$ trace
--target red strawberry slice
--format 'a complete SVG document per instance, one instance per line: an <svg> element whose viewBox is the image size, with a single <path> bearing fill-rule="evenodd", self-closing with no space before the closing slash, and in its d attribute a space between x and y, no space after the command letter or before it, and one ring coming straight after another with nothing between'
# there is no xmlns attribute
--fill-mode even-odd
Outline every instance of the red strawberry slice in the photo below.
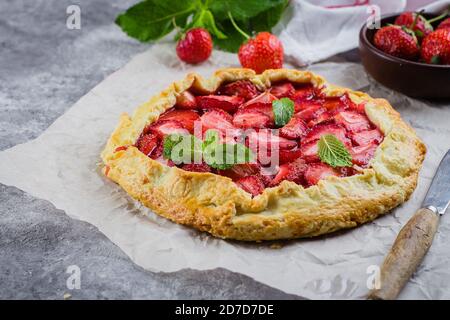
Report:
<svg viewBox="0 0 450 320"><path fill-rule="evenodd" d="M219 131L223 134L231 135L231 136L235 134L237 130L232 123L232 116L224 111L219 109L215 109L207 111L201 117L202 128L203 132L207 131L209 129L215 129Z"/></svg>
<svg viewBox="0 0 450 320"><path fill-rule="evenodd" d="M278 172L274 178L270 183L270 186L276 186L284 180L292 181L298 184L304 184L304 174L307 166L303 159L297 159L296 161L289 163L284 164L280 166Z"/></svg>
<svg viewBox="0 0 450 320"><path fill-rule="evenodd" d="M315 89L313 85L311 84L306 84L296 90L293 96L293 98L294 102L306 100L310 100L314 98L315 96Z"/></svg>
<svg viewBox="0 0 450 320"><path fill-rule="evenodd" d="M312 128L313 127L320 123L329 122L331 123L334 120L332 119L333 115L330 112L326 111L318 115L318 117L313 119L308 122L308 127Z"/></svg>
<svg viewBox="0 0 450 320"><path fill-rule="evenodd" d="M300 148L296 148L292 150L279 150L279 163L282 164L292 162L296 160L302 156L302 151Z"/></svg>
<svg viewBox="0 0 450 320"><path fill-rule="evenodd" d="M312 163L314 164L309 164L304 174L305 179L309 186L317 184L320 180L324 179L330 176L340 176L339 172L328 165L324 163Z"/></svg>
<svg viewBox="0 0 450 320"><path fill-rule="evenodd" d="M211 172L211 168L205 163L197 164L191 163L193 164L186 164L182 165L181 169L188 171L195 172Z"/></svg>
<svg viewBox="0 0 450 320"><path fill-rule="evenodd" d="M263 193L265 187L262 181L259 177L255 176L249 176L238 179L236 182L237 185L244 190L254 196L256 196L262 193Z"/></svg>
<svg viewBox="0 0 450 320"><path fill-rule="evenodd" d="M219 90L220 94L228 96L236 96L244 98L245 100L249 100L255 98L258 94L259 92L255 85L250 81L246 80L240 80L228 84L224 86Z"/></svg>
<svg viewBox="0 0 450 320"><path fill-rule="evenodd" d="M194 95L188 91L185 91L183 92L177 96L176 102L176 106L181 109L194 109L198 106L197 105L196 99Z"/></svg>
<svg viewBox="0 0 450 320"><path fill-rule="evenodd" d="M138 140L136 145L139 150L143 153L148 156L157 148L158 144L158 139L157 135L153 134L149 133L151 134L146 134L141 136Z"/></svg>
<svg viewBox="0 0 450 320"><path fill-rule="evenodd" d="M294 104L294 112L297 113L302 112L300 111L306 110L313 107L317 109L319 108L323 108L320 100L301 100L299 101L295 101Z"/></svg>
<svg viewBox="0 0 450 320"><path fill-rule="evenodd" d="M197 112L196 112L192 110L178 110L174 109L167 112L166 112L160 116L159 120L175 120L181 123L188 131L192 133L194 130L194 123L200 119L200 117Z"/></svg>
<svg viewBox="0 0 450 320"><path fill-rule="evenodd" d="M349 108L355 109L356 108L356 104L350 99L347 93L343 95L338 97L325 97L323 101L323 106L328 110L333 113L336 113L340 111L343 111Z"/></svg>
<svg viewBox="0 0 450 320"><path fill-rule="evenodd" d="M321 136L327 134L331 134L335 136L342 142L346 145L350 145L350 140L347 138L345 129L342 127L336 124L320 124L311 129L312 130L303 138L302 143L303 146L309 142L319 140Z"/></svg>
<svg viewBox="0 0 450 320"><path fill-rule="evenodd" d="M163 149L163 145L162 141L159 141L158 145L156 147L150 155L150 159L151 158L155 160L158 159L162 159Z"/></svg>
<svg viewBox="0 0 450 320"><path fill-rule="evenodd" d="M256 148L259 150L263 149L267 150L274 149L272 150L287 149L291 149L297 146L297 142L295 141L286 139L275 134L269 129L262 129L257 132L253 131L248 135L250 148L258 147Z"/></svg>
<svg viewBox="0 0 450 320"><path fill-rule="evenodd" d="M269 119L269 123L268 123L267 127L273 127L274 125L274 119L273 108L271 103L255 103L257 104L253 104L241 110L246 110L248 111L253 110L261 112L266 115Z"/></svg>
<svg viewBox="0 0 450 320"><path fill-rule="evenodd" d="M237 127L246 129L251 128L266 128L270 126L271 122L270 118L264 113L255 109L241 109L235 113L233 120L233 124Z"/></svg>
<svg viewBox="0 0 450 320"><path fill-rule="evenodd" d="M196 96L198 107L202 109L214 109L216 108L224 110L228 112L233 112L244 102L243 98L236 96L227 96L211 95L206 96Z"/></svg>
<svg viewBox="0 0 450 320"><path fill-rule="evenodd" d="M257 105L264 104L264 105L269 104L271 107L273 101L277 99L275 96L268 92L265 92L248 101L240 107L243 109L250 107L256 107L252 105L254 105L259 104Z"/></svg>
<svg viewBox="0 0 450 320"><path fill-rule="evenodd" d="M310 142L302 146L301 151L302 149L302 156L305 161L309 163L310 162L316 162L320 160L318 154L318 141L316 140L311 142Z"/></svg>
<svg viewBox="0 0 450 320"><path fill-rule="evenodd" d="M364 103L355 104L354 109L357 112L364 115L366 114L365 112L365 108L366 104L363 102Z"/></svg>
<svg viewBox="0 0 450 320"><path fill-rule="evenodd" d="M294 86L290 83L289 82L285 82L285 83L278 84L271 87L269 91L273 95L279 99L286 97L290 98L294 95L295 91L295 90Z"/></svg>
<svg viewBox="0 0 450 320"><path fill-rule="evenodd" d="M353 147L351 151L350 152L352 156L352 161L353 163L364 167L368 165L369 161L373 158L375 152L378 145L377 143L373 142L372 142L367 145Z"/></svg>
<svg viewBox="0 0 450 320"><path fill-rule="evenodd" d="M187 134L189 133L179 121L175 120L160 120L155 123L148 128L148 131L155 133L161 137L161 138L166 135L178 133L179 134Z"/></svg>
<svg viewBox="0 0 450 320"><path fill-rule="evenodd" d="M360 146L364 146L373 142L377 143L377 144L381 142L383 138L383 136L379 129L374 129L372 130L362 131L351 135L351 138L354 143Z"/></svg>
<svg viewBox="0 0 450 320"><path fill-rule="evenodd" d="M316 118L321 114L328 111L319 104L315 103L314 104L310 104L307 108L295 114L295 117L301 119L307 123L312 120Z"/></svg>
<svg viewBox="0 0 450 320"><path fill-rule="evenodd" d="M299 118L293 117L286 125L282 127L279 131L280 136L284 137L288 139L298 139L304 135L306 134L308 128L307 127L304 121Z"/></svg>
<svg viewBox="0 0 450 320"><path fill-rule="evenodd" d="M220 170L217 172L221 175L223 175L228 177L235 181L243 177L250 176L259 175L260 173L261 166L259 164L255 163L244 163L240 164L237 164L230 168L231 169L224 170Z"/></svg>
<svg viewBox="0 0 450 320"><path fill-rule="evenodd" d="M348 131L353 132L358 132L370 129L370 124L369 120L365 116L358 113L354 111L339 111L334 118L337 123L343 125Z"/></svg>

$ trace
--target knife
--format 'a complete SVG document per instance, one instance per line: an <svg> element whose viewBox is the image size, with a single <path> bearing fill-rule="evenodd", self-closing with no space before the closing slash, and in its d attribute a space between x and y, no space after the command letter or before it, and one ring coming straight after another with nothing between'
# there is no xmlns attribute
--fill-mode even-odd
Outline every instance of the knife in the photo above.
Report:
<svg viewBox="0 0 450 320"><path fill-rule="evenodd" d="M421 207L400 231L393 245L383 263L380 270L380 287L369 291L368 299L379 300L391 300L396 298L404 286L421 262L430 247L437 229L440 215L444 214L450 203L450 149L441 161L429 188Z"/></svg>

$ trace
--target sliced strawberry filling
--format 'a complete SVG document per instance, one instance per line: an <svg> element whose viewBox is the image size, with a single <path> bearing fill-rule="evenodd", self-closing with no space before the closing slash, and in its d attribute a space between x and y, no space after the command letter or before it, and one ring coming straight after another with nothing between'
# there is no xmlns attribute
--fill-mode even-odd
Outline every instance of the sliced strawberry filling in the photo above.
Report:
<svg viewBox="0 0 450 320"><path fill-rule="evenodd" d="M307 168L306 162L302 159L298 159L293 162L281 165L278 172L272 181L271 180L270 186L276 186L284 180L292 181L298 184L304 184L304 174Z"/></svg>
<svg viewBox="0 0 450 320"><path fill-rule="evenodd" d="M310 100L314 98L315 96L315 91L316 91L313 85L307 84L305 85L303 85L296 90L293 96L293 99L295 103L299 102L300 101Z"/></svg>
<svg viewBox="0 0 450 320"><path fill-rule="evenodd" d="M226 112L222 110L218 109L213 109L215 110L210 110L206 112L200 117L201 121L203 133L209 129L215 129L225 134L227 132L233 132L237 130L232 123L232 116Z"/></svg>
<svg viewBox="0 0 450 320"><path fill-rule="evenodd" d="M176 120L160 120L155 123L155 124L150 126L146 131L152 132L158 135L162 138L166 135L171 134L187 134L188 130L182 125L182 123Z"/></svg>
<svg viewBox="0 0 450 320"><path fill-rule="evenodd" d="M350 136L355 145L362 146L367 145L373 142L377 143L377 144L381 142L383 138L383 136L379 129L372 129L374 130L359 131L361 132L354 133Z"/></svg>
<svg viewBox="0 0 450 320"><path fill-rule="evenodd" d="M166 112L160 116L159 120L175 120L182 124L184 128L186 128L189 132L193 133L194 129L194 123L200 119L200 117L197 112L196 112L192 110L180 110L174 109L167 112Z"/></svg>
<svg viewBox="0 0 450 320"><path fill-rule="evenodd" d="M240 107L243 108L256 107L261 105L269 105L271 109L272 105L272 101L277 100L277 98L269 92L267 91L263 93L252 99L248 101Z"/></svg>
<svg viewBox="0 0 450 320"><path fill-rule="evenodd" d="M354 132L358 132L370 129L370 123L366 116L363 115L354 111L341 111L336 114L335 119L336 123L340 124L345 127L347 131Z"/></svg>
<svg viewBox="0 0 450 320"><path fill-rule="evenodd" d="M308 129L304 121L299 118L295 117L293 117L287 124L280 129L280 136L284 137L288 139L298 139L305 135Z"/></svg>
<svg viewBox="0 0 450 320"><path fill-rule="evenodd" d="M185 91L183 92L177 96L176 105L177 108L184 109L194 109L198 106L197 105L196 99L194 95L188 91Z"/></svg>
<svg viewBox="0 0 450 320"><path fill-rule="evenodd" d="M255 98L259 93L259 92L255 85L251 82L247 80L240 80L228 84L222 87L219 91L221 95L230 96L236 96L246 99L244 100L249 100Z"/></svg>
<svg viewBox="0 0 450 320"><path fill-rule="evenodd" d="M351 151L352 159L353 163L364 167L368 165L369 161L372 159L378 145L376 142L372 142L367 145L357 146L353 147Z"/></svg>
<svg viewBox="0 0 450 320"><path fill-rule="evenodd" d="M254 196L256 196L260 194L264 191L265 186L263 182L259 177L255 176L247 176L237 180L236 183L241 188Z"/></svg>
<svg viewBox="0 0 450 320"><path fill-rule="evenodd" d="M335 169L324 163L315 163L308 165L308 167L304 173L304 177L308 185L313 185L317 184L320 180L324 179L330 176L339 176L341 175L339 171Z"/></svg>
<svg viewBox="0 0 450 320"><path fill-rule="evenodd" d="M252 150L255 146L259 149L268 149L266 150L272 149L276 150L283 149L291 149L297 146L297 142L295 141L284 138L275 134L269 129L262 129L257 132L252 130L248 137L249 141L249 145Z"/></svg>
<svg viewBox="0 0 450 320"><path fill-rule="evenodd" d="M266 128L270 126L271 122L270 117L266 114L262 112L255 109L241 109L235 113L233 120L233 124L237 127L245 129L252 128Z"/></svg>
<svg viewBox="0 0 450 320"><path fill-rule="evenodd" d="M197 164L193 163L191 164L184 164L180 167L184 170L194 172L211 172L211 168L205 163Z"/></svg>
<svg viewBox="0 0 450 320"><path fill-rule="evenodd" d="M244 100L242 97L236 96L227 96L211 95L206 96L199 96L196 98L197 100L198 107L202 109L221 109L227 112L232 112L236 111L239 106L243 104Z"/></svg>
<svg viewBox="0 0 450 320"><path fill-rule="evenodd" d="M312 102L308 101L304 105L300 105L301 108L300 111L295 114L295 117L302 119L303 121L307 123L312 120L315 119L327 111L320 103L316 102ZM296 107L297 109L297 104Z"/></svg>
<svg viewBox="0 0 450 320"><path fill-rule="evenodd" d="M140 137L136 145L139 150L143 153L148 156L150 156L153 151L157 148L159 140L157 136L154 134L149 133L151 134L146 134Z"/></svg>
<svg viewBox="0 0 450 320"><path fill-rule="evenodd" d="M337 97L328 97L314 86L306 84L295 84L288 81L277 83L262 93L250 80L240 80L223 85L210 95L196 96L191 91L185 91L177 96L176 106L162 114L156 122L146 127L135 145L144 154L168 166L175 166L173 161L164 157L165 137L171 134L196 134L197 138L204 141L208 135L207 131L211 129L218 131L219 143L242 144L254 152L256 162L238 163L228 166L217 166L209 162L178 164L181 169L194 172L209 172L229 177L241 188L254 196L262 193L265 187L274 187L286 180L308 187L316 184L321 180L331 176L344 177L356 174L361 171L361 167L367 167L384 137L382 132L367 118L364 103L355 104L347 94ZM320 158L318 152L320 139L326 140L330 134L338 139L349 153L346 167L338 167L334 168L327 164L332 162ZM284 98L292 99L295 110L280 122L279 110L275 110L271 102ZM118 146L115 151L126 150L127 146ZM201 132L195 129L201 125ZM350 165L350 156L354 166Z"/></svg>
<svg viewBox="0 0 450 320"><path fill-rule="evenodd" d="M294 95L295 91L295 90L294 86L290 83L288 82L284 82L286 83L283 83L272 86L269 92L277 98L279 99L284 97L288 97L290 98Z"/></svg>

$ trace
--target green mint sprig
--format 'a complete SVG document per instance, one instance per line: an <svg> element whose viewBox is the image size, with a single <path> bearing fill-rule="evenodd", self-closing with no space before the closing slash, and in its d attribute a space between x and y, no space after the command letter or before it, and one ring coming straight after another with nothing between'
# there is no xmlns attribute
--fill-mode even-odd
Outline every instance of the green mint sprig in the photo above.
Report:
<svg viewBox="0 0 450 320"><path fill-rule="evenodd" d="M236 53L240 46L246 39L233 25L230 19L230 15L244 32L248 34L263 31L270 31L280 19L283 12L288 4L288 0L167 0L145 0L133 6L116 18L116 24L131 37L143 42L155 41L167 35L176 28L180 29L177 37L192 27L202 27L208 30L212 36L215 45L222 50Z"/></svg>
<svg viewBox="0 0 450 320"><path fill-rule="evenodd" d="M198 163L203 159L207 164L213 168L221 170L225 170L230 168L237 164L245 163L253 161L255 157L252 151L244 145L239 143L233 144L221 143L218 131L210 129L205 133L205 137L203 141L192 135L187 135L173 134L165 136L163 143L163 158L170 159L176 164L186 163Z"/></svg>
<svg viewBox="0 0 450 320"><path fill-rule="evenodd" d="M333 167L343 167L352 166L352 156L346 148L344 144L335 136L331 134L327 134L320 137L318 144L318 155L321 161L328 164Z"/></svg>
<svg viewBox="0 0 450 320"><path fill-rule="evenodd" d="M272 102L272 106L274 117L274 119L276 126L281 127L287 124L290 120L294 114L294 103L291 99L287 98L281 98L283 99L275 100Z"/></svg>

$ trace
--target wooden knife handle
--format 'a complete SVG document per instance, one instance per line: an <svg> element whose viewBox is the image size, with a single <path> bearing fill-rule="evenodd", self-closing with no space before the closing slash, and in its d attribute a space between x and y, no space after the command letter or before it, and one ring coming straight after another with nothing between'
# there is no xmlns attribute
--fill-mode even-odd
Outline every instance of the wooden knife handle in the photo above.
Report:
<svg viewBox="0 0 450 320"><path fill-rule="evenodd" d="M395 299L420 263L430 247L438 226L439 216L431 210L426 208L421 208L414 215L400 231L390 251L386 257L381 267L380 282L380 288L372 290L368 295L368 299L385 300L390 300Z"/></svg>

